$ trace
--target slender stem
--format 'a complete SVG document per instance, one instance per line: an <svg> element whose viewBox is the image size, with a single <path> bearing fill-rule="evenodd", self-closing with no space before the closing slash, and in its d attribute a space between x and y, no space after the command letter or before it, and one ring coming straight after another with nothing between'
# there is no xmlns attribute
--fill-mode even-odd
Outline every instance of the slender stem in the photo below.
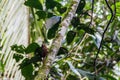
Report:
<svg viewBox="0 0 120 80"><path fill-rule="evenodd" d="M96 56L94 60L94 64L95 76L97 75L97 67L96 69L97 65L96 67L97 63L97 59L100 52L100 48L101 49L104 38L105 34L106 33L108 28L109 28L109 26L113 19L114 15L112 10L110 6L111 5L109 5L107 0L104 1L106 2L108 9L109 7L109 9L111 13L111 17L105 29L104 30L103 34L102 35L102 39L100 43L100 45L97 52ZM96 79L97 78L93 79L96 80Z"/></svg>

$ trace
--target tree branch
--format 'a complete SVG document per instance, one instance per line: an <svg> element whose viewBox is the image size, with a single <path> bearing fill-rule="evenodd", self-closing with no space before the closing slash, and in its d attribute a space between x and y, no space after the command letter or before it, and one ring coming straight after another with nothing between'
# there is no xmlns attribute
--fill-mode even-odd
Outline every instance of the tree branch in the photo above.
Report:
<svg viewBox="0 0 120 80"><path fill-rule="evenodd" d="M45 59L43 63L43 65L39 70L38 74L35 78L35 80L45 80L49 73L51 67L57 54L60 47L62 43L63 38L67 30L69 25L70 25L72 19L75 14L77 8L80 1L81 0L73 0L72 3L70 10L68 13L68 14L61 23L61 27L59 31L58 32L57 36L56 37L53 41L53 42L49 51L49 53Z"/></svg>

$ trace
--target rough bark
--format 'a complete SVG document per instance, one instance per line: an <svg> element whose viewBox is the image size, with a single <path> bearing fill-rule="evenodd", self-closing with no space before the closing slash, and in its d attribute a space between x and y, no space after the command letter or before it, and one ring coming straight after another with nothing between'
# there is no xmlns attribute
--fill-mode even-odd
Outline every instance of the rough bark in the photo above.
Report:
<svg viewBox="0 0 120 80"><path fill-rule="evenodd" d="M61 27L55 39L54 39L48 54L44 61L43 65L39 70L38 74L35 78L35 80L45 80L49 73L51 67L53 63L59 49L62 43L63 38L68 28L68 26L69 26L72 19L75 14L77 8L80 1L81 0L73 0L72 2L72 6L71 4L70 9L67 15L61 23Z"/></svg>

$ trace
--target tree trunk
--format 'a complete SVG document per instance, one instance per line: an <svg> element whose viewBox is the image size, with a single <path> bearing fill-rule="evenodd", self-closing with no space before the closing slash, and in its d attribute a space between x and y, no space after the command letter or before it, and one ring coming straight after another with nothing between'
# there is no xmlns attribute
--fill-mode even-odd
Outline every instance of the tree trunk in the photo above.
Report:
<svg viewBox="0 0 120 80"><path fill-rule="evenodd" d="M81 0L73 0L71 4L72 4L70 7L70 9L67 15L61 23L61 28L57 35L55 39L54 39L48 54L44 61L43 65L39 70L38 74L35 78L35 80L45 80L49 73L52 65L54 61L54 59L55 59L59 49L61 46L63 38L67 30L69 25L70 25L72 19L75 14L77 8L80 1Z"/></svg>

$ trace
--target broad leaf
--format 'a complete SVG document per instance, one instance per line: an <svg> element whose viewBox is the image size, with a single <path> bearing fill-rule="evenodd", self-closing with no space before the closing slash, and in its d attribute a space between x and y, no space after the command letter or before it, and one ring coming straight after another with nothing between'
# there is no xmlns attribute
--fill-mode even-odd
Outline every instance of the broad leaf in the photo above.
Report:
<svg viewBox="0 0 120 80"><path fill-rule="evenodd" d="M58 29L59 25L61 21L58 22L49 29L47 34L47 38L50 39L54 38L56 34L56 32Z"/></svg>
<svg viewBox="0 0 120 80"><path fill-rule="evenodd" d="M32 43L29 45L28 46L25 51L27 53L35 52L35 50L39 47L41 47L36 43Z"/></svg>
<svg viewBox="0 0 120 80"><path fill-rule="evenodd" d="M32 64L30 64L25 67L21 69L22 74L25 78L27 80L34 80L32 79L33 77L33 68Z"/></svg>
<svg viewBox="0 0 120 80"><path fill-rule="evenodd" d="M118 2L114 3L116 4L116 16L120 16L120 10L119 12L120 8L120 2ZM111 6L114 11L114 4ZM110 16L110 15L109 14L109 16Z"/></svg>
<svg viewBox="0 0 120 80"><path fill-rule="evenodd" d="M49 9L53 9L55 7L60 8L62 5L56 1L54 0L46 0L46 8Z"/></svg>
<svg viewBox="0 0 120 80"><path fill-rule="evenodd" d="M30 61L30 59L26 58L25 58L20 65L20 69L21 69L30 64L31 64Z"/></svg>
<svg viewBox="0 0 120 80"><path fill-rule="evenodd" d="M80 2L76 11L76 13L80 14L83 10L84 6L85 8L86 2L85 1L87 0L80 0Z"/></svg>
<svg viewBox="0 0 120 80"><path fill-rule="evenodd" d="M66 41L67 39L67 44L70 45L74 39L76 35L76 32L74 31L69 31L67 34Z"/></svg>
<svg viewBox="0 0 120 80"><path fill-rule="evenodd" d="M50 12L47 13L47 18L49 18L53 16L54 16L54 14Z"/></svg>
<svg viewBox="0 0 120 80"><path fill-rule="evenodd" d="M67 11L67 7L61 7L59 8L58 9L59 13L62 14L66 12Z"/></svg>
<svg viewBox="0 0 120 80"><path fill-rule="evenodd" d="M39 0L27 0L27 2L26 0L24 4L27 6L32 7L30 8L35 8L41 10L43 10L42 5Z"/></svg>
<svg viewBox="0 0 120 80"><path fill-rule="evenodd" d="M79 24L79 27L78 25L77 30L81 30L82 29L89 34L95 35L94 34L95 31L93 29L88 27L87 25L83 24Z"/></svg>
<svg viewBox="0 0 120 80"><path fill-rule="evenodd" d="M78 17L73 17L72 22L71 20L71 25L72 23L73 27L77 27L80 23L80 18Z"/></svg>
<svg viewBox="0 0 120 80"><path fill-rule="evenodd" d="M22 58L23 60L23 56L19 54L14 54L13 57L16 61L17 62L21 60Z"/></svg>
<svg viewBox="0 0 120 80"><path fill-rule="evenodd" d="M66 54L68 53L68 50L66 48L62 47L60 47L60 48L57 55Z"/></svg>
<svg viewBox="0 0 120 80"><path fill-rule="evenodd" d="M17 46L19 45L16 44L14 45L12 45L11 48L12 50L17 52L20 53L24 53L25 51L25 49L24 45Z"/></svg>
<svg viewBox="0 0 120 80"><path fill-rule="evenodd" d="M41 11L37 11L36 14L38 15L39 19L37 20L44 19L45 19L47 15L45 11L39 10Z"/></svg>

